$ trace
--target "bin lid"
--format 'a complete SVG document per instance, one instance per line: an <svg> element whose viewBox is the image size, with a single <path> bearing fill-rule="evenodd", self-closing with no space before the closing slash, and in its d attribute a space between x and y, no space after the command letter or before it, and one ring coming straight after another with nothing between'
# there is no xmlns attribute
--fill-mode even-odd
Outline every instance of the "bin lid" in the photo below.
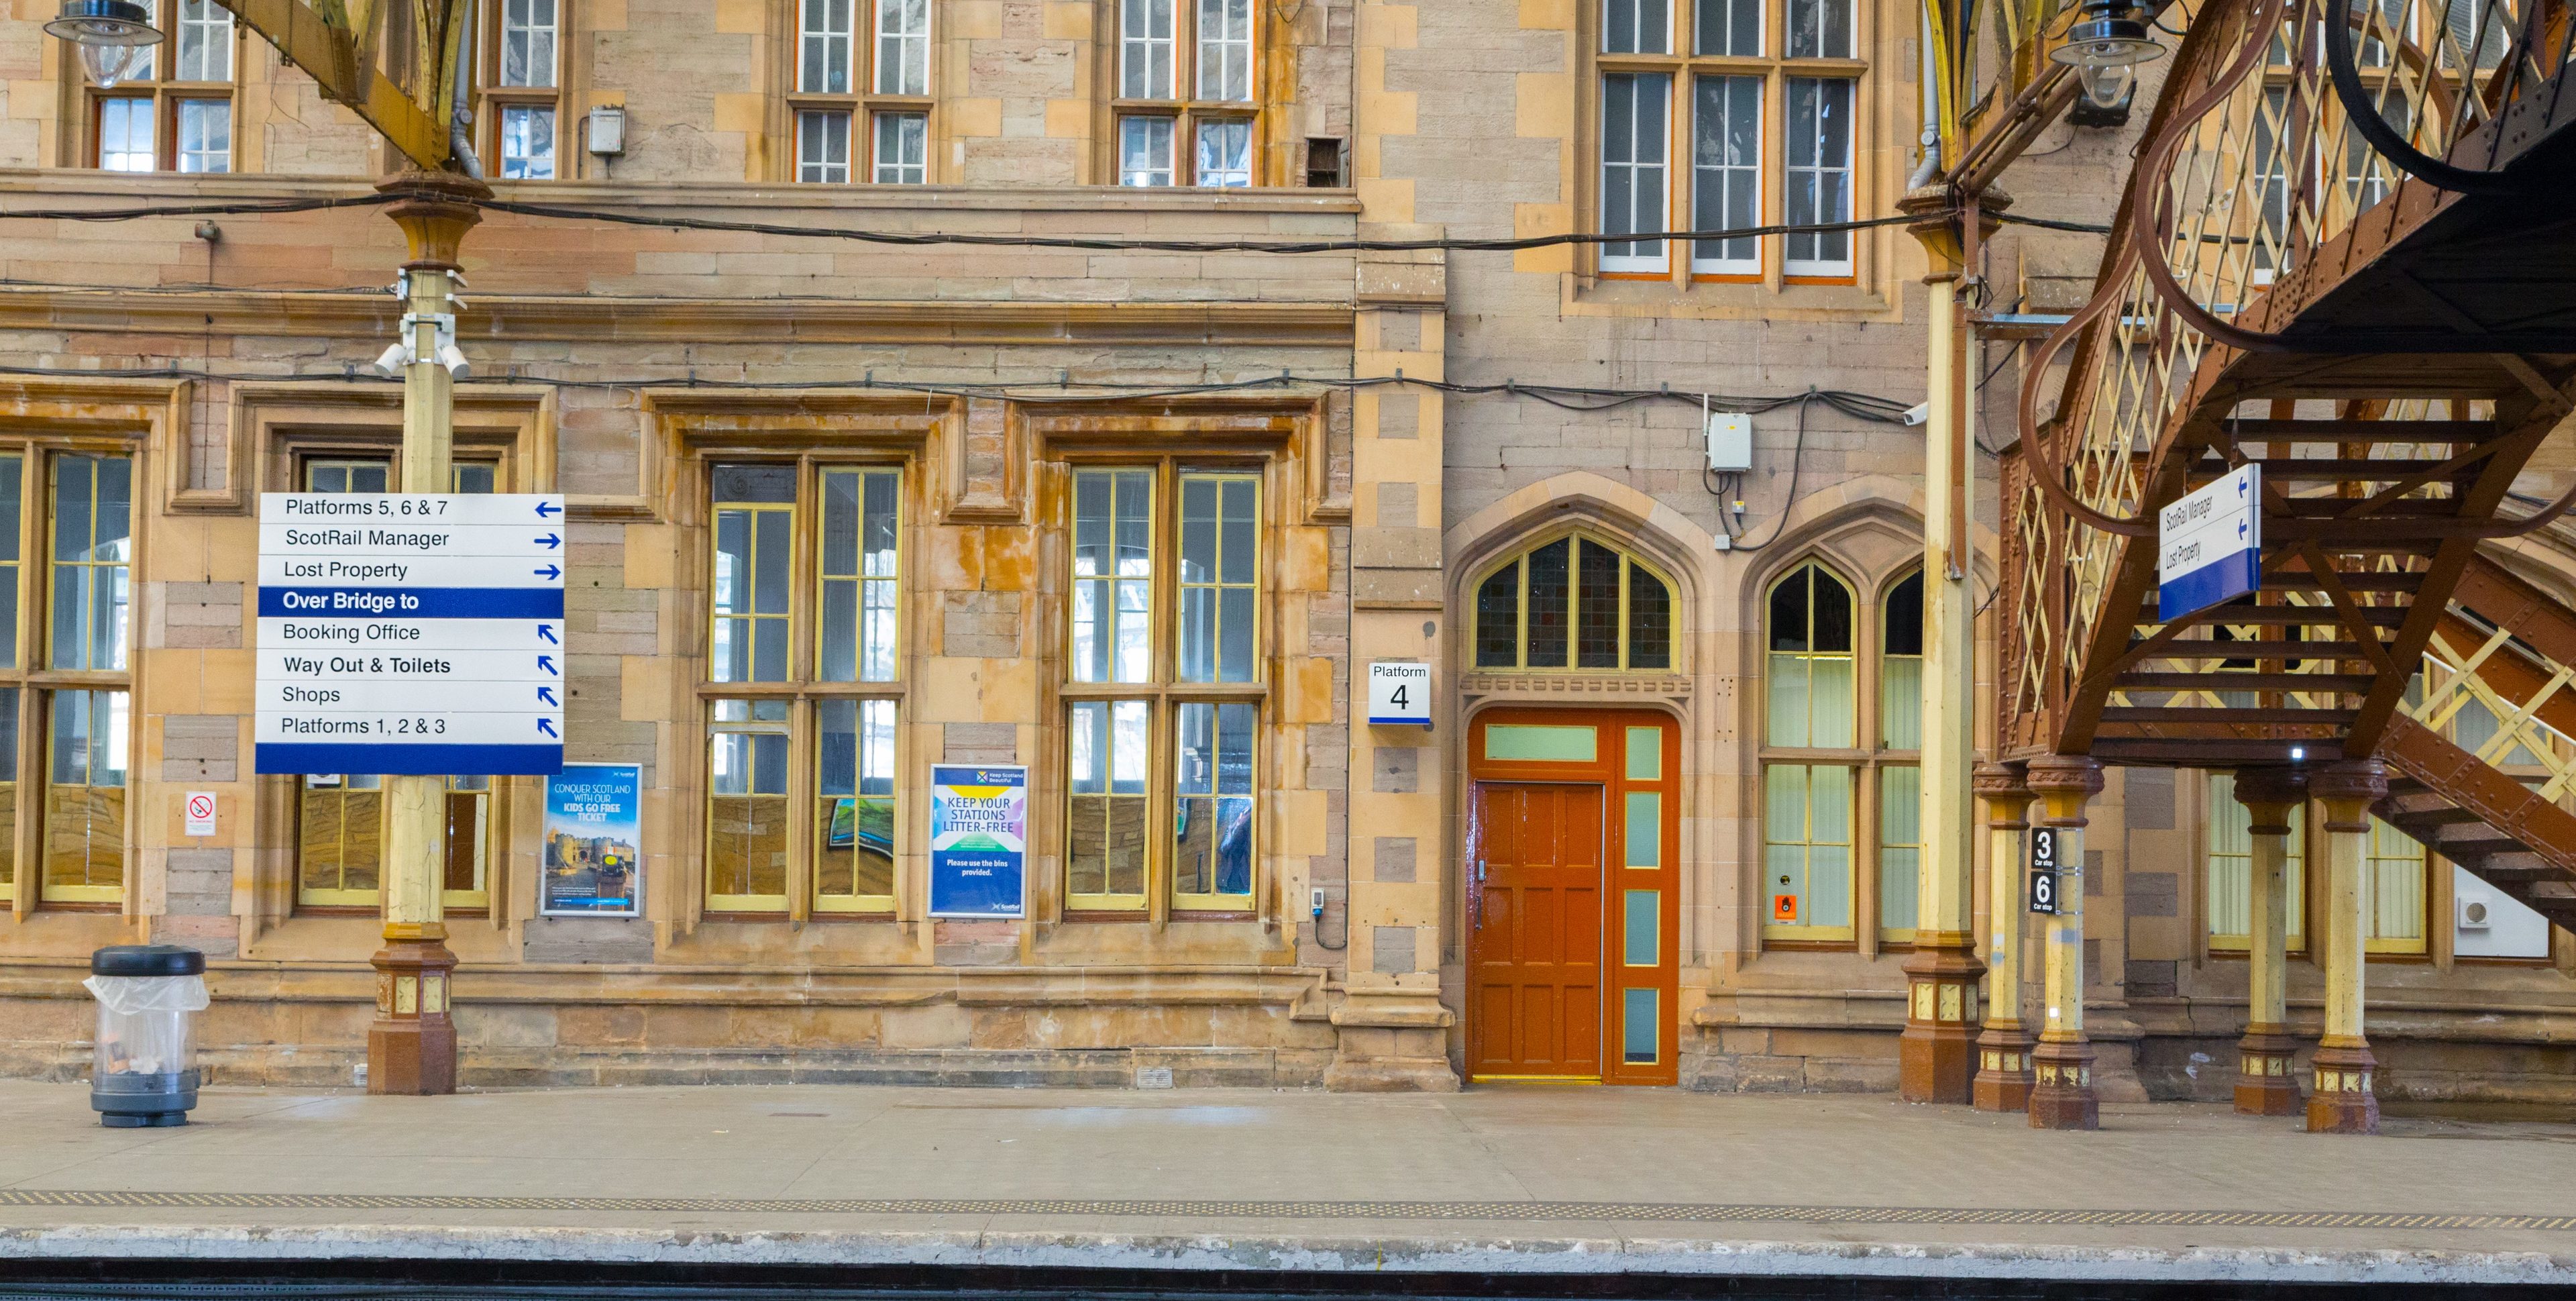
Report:
<svg viewBox="0 0 2576 1301"><path fill-rule="evenodd" d="M100 976L153 977L199 975L205 971L205 958L201 951L178 945L153 944L108 946L95 950L92 961L92 973Z"/></svg>

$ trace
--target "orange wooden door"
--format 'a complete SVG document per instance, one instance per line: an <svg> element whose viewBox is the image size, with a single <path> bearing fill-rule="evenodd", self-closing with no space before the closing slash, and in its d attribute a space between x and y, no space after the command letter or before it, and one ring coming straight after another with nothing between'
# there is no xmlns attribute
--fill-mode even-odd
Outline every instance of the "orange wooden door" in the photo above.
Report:
<svg viewBox="0 0 2576 1301"><path fill-rule="evenodd" d="M1601 992L1603 844L1603 790L1599 785L1479 782L1474 786L1469 889L1470 931L1468 1053L1471 1076L1599 1079L1602 1074Z"/></svg>

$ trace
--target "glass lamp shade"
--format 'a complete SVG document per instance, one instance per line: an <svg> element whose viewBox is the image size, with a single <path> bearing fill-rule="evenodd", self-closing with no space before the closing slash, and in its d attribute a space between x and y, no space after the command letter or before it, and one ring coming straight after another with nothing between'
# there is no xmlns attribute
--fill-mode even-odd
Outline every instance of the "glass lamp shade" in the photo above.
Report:
<svg viewBox="0 0 2576 1301"><path fill-rule="evenodd" d="M45 25L46 32L76 45L88 76L103 89L123 80L133 67L143 48L162 41L164 34L150 25L151 10L137 0L65 0L55 19Z"/></svg>
<svg viewBox="0 0 2576 1301"><path fill-rule="evenodd" d="M2094 0L2086 5L2081 18L2070 27L2063 43L2049 53L2053 61L2086 69L2124 67L2154 60L2165 52L2161 44L2152 38L2146 26L2122 0Z"/></svg>
<svg viewBox="0 0 2576 1301"><path fill-rule="evenodd" d="M134 45L83 45L78 48L82 63L92 83L100 89L109 89L121 83L137 64L145 47Z"/></svg>
<svg viewBox="0 0 2576 1301"><path fill-rule="evenodd" d="M2087 64L2078 66L2077 77L2087 102L2105 110L2118 108L2134 90L2137 78L2136 65L2129 63L2103 65Z"/></svg>

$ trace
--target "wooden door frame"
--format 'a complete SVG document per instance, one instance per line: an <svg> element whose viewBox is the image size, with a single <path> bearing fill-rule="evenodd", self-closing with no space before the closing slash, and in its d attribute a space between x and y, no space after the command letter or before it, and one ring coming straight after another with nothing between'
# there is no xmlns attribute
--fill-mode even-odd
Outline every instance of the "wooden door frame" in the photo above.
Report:
<svg viewBox="0 0 2576 1301"><path fill-rule="evenodd" d="M1678 1084L1679 1021L1677 1012L1680 926L1681 720L1670 712L1648 708L1608 709L1578 706L1496 705L1475 713L1466 728L1465 844L1471 857L1481 840L1477 787L1483 784L1587 784L1602 788L1602 878L1600 891L1601 1054L1601 1083L1632 1085ZM1591 725L1596 728L1596 755L1591 762L1491 760L1484 758L1486 728L1495 724ZM1639 970L1616 960L1628 890L1658 890L1657 963L1648 979L1625 978L1622 973ZM1631 989L1657 989L1656 1057L1652 1063L1629 1063L1623 1050L1624 1007L1613 1003ZM1627 867L1626 805L1630 792L1660 795L1656 866ZM1626 776L1626 729L1649 725L1661 731L1658 776L1651 781ZM1469 973L1474 969L1476 934L1472 899L1461 899L1462 944ZM1461 891L1471 888L1473 869L1462 863ZM1477 1016L1472 999L1462 999L1464 1017Z"/></svg>

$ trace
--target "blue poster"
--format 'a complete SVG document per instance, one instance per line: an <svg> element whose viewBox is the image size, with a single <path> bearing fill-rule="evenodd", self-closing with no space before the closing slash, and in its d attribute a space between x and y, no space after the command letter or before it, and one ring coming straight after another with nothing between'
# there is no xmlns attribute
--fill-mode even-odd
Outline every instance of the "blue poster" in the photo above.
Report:
<svg viewBox="0 0 2576 1301"><path fill-rule="evenodd" d="M547 778L540 898L540 915L640 917L641 880L639 766L566 764L560 774Z"/></svg>
<svg viewBox="0 0 2576 1301"><path fill-rule="evenodd" d="M933 771L929 865L929 916L965 918L1020 918L1025 912L1027 808L1027 768L1018 766L935 765Z"/></svg>

